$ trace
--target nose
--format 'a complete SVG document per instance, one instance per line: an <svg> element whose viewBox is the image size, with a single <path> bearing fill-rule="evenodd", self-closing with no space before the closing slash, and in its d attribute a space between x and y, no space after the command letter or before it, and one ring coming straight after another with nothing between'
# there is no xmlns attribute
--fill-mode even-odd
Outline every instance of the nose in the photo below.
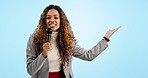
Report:
<svg viewBox="0 0 148 78"><path fill-rule="evenodd" d="M54 24L55 22L54 18L53 20L52 18L49 22L51 23L49 24Z"/></svg>

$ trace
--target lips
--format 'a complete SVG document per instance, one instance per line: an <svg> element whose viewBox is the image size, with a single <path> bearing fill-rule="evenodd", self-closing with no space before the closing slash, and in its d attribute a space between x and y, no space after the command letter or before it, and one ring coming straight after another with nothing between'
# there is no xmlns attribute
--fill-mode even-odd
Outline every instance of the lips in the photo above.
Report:
<svg viewBox="0 0 148 78"><path fill-rule="evenodd" d="M56 26L50 26L50 28L54 28Z"/></svg>
<svg viewBox="0 0 148 78"><path fill-rule="evenodd" d="M49 24L50 29L51 28L53 28L57 25L53 24Z"/></svg>

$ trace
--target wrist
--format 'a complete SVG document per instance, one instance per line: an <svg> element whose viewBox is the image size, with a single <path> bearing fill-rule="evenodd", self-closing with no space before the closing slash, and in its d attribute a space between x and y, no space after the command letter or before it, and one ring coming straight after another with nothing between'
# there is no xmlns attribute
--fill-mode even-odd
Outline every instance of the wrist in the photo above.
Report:
<svg viewBox="0 0 148 78"><path fill-rule="evenodd" d="M110 39L104 36L103 39L107 42L111 41L110 40Z"/></svg>
<svg viewBox="0 0 148 78"><path fill-rule="evenodd" d="M45 58L48 56L46 54L42 52L42 56Z"/></svg>

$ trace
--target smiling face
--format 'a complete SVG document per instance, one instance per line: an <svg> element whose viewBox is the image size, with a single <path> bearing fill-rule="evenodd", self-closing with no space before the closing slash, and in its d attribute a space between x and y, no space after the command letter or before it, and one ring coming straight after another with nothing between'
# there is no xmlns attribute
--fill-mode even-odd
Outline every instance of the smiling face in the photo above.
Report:
<svg viewBox="0 0 148 78"><path fill-rule="evenodd" d="M60 16L57 10L55 9L51 9L47 12L46 19L46 24L47 28L51 28L53 30L51 31L55 31L54 32L58 30L60 26Z"/></svg>

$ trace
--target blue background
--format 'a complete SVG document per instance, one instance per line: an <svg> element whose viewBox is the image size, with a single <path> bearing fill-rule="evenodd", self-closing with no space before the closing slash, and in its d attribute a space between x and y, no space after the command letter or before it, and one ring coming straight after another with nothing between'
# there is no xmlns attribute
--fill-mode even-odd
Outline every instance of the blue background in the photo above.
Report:
<svg viewBox="0 0 148 78"><path fill-rule="evenodd" d="M81 60L73 57L73 71L75 78L148 78L148 48L147 50L148 38L147 32L148 26L148 0L35 0L23 0L25 1L17 0L1 0L0 3L0 78L30 78L26 70L26 46L29 36L33 33L36 28L41 14L44 8L50 4L54 4L58 5L63 9L67 16L69 20L71 25L79 44L86 49L90 49L94 45L101 39L110 28L112 29L118 27L116 26L122 25L122 28L115 33L111 38L111 40L109 43L109 47L99 56L90 62Z"/></svg>

